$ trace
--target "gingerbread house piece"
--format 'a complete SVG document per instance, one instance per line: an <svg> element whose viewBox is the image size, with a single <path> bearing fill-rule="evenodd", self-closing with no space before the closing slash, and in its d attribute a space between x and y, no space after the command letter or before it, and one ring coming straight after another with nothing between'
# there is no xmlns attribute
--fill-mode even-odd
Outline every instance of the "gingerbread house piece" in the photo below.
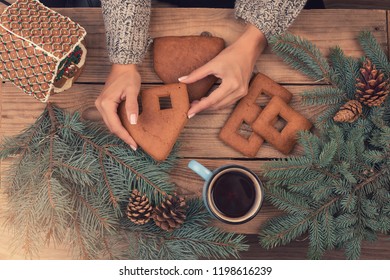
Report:
<svg viewBox="0 0 390 280"><path fill-rule="evenodd" d="M51 94L64 91L70 87L80 74L84 66L87 51L83 40L86 34L85 29L70 19L48 8L36 0L18 0L4 10L0 17L0 74L2 79L10 81L26 93L33 96L41 101L46 102Z"/></svg>
<svg viewBox="0 0 390 280"><path fill-rule="evenodd" d="M187 113L190 107L188 92L186 84L176 83L146 89L141 91L142 111L138 118L137 124L130 124L124 101L119 105L118 110L119 116L123 125L136 142L152 157L158 161L163 161L168 157L176 142L180 134L188 120ZM164 107L162 103L165 98L168 102L168 106Z"/></svg>

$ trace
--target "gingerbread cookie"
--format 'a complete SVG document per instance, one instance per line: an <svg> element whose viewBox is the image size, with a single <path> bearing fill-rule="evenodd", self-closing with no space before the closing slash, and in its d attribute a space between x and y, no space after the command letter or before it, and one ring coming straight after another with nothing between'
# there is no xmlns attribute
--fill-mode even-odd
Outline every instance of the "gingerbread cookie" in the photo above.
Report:
<svg viewBox="0 0 390 280"><path fill-rule="evenodd" d="M274 96L269 103L263 110L255 121L253 122L252 127L253 131L262 137L274 147L281 152L285 154L289 154L297 142L297 132L303 130L310 130L312 126L312 123L299 113L293 109L281 98L277 96ZM287 123L285 127L280 132L273 127L274 121L279 116L284 119Z"/></svg>
<svg viewBox="0 0 390 280"><path fill-rule="evenodd" d="M257 153L260 147L264 141L262 137L255 133L253 133L247 138L240 134L239 131L240 127L245 123L250 126L251 126L258 117L262 110L256 103L257 98L262 94L265 94L271 97L274 96L278 96L287 102L290 102L292 95L289 91L275 82L265 75L258 73L253 79L250 85L248 93L239 103L219 133L219 138L225 143L248 157L254 157ZM272 122L274 123L277 121L277 117Z"/></svg>
<svg viewBox="0 0 390 280"><path fill-rule="evenodd" d="M167 158L175 143L181 131L188 120L187 115L189 108L189 102L188 95L185 84L176 83L148 89L141 91L142 106L143 110L139 116L136 125L131 125L128 119L125 107L125 101L119 105L118 112L123 125L137 143L152 157L157 161L161 161ZM160 109L160 98L170 98L171 109Z"/></svg>
<svg viewBox="0 0 390 280"><path fill-rule="evenodd" d="M163 82L168 84L177 82L178 78L189 74L194 70L202 66L208 62L223 50L225 44L223 39L217 37L203 36L171 36L169 37L163 37L155 38L153 46L154 68L156 73ZM210 75L203 79L194 83L188 85L188 90L190 102L200 99L205 96L213 85L217 80L216 76Z"/></svg>

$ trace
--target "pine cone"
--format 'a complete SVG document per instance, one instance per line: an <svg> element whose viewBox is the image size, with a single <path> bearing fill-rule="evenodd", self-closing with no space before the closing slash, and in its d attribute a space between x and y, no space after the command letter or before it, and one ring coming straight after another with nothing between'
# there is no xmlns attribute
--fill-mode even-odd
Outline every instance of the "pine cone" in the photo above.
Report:
<svg viewBox="0 0 390 280"><path fill-rule="evenodd" d="M180 227L184 223L186 216L187 205L186 204L185 199L174 194L175 195L168 195L165 199L160 205L155 207L154 211L153 218L157 226L166 231L172 231Z"/></svg>
<svg viewBox="0 0 390 280"><path fill-rule="evenodd" d="M356 100L350 100L340 108L340 109L336 114L333 119L337 122L347 122L351 123L356 121L362 113L362 106L360 102Z"/></svg>
<svg viewBox="0 0 390 280"><path fill-rule="evenodd" d="M134 189L131 194L129 200L126 213L128 218L134 223L140 225L146 224L150 220L152 216L153 208L150 203L148 197L147 199L146 195L141 196L140 192L138 190Z"/></svg>
<svg viewBox="0 0 390 280"><path fill-rule="evenodd" d="M363 67L360 69L361 77L357 79L356 87L357 87L355 96L360 102L370 107L375 106L380 106L385 100L388 94L389 94L390 86L389 80L384 80L384 73L376 68L369 59L365 59L367 60L363 63Z"/></svg>

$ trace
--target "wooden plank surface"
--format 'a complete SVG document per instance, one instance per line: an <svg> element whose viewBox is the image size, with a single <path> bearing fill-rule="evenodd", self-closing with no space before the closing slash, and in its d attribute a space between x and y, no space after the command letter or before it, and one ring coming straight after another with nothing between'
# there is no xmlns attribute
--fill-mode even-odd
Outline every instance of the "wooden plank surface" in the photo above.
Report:
<svg viewBox="0 0 390 280"><path fill-rule="evenodd" d="M215 160L215 158L242 158L243 156L224 144L218 139L217 134L232 111L233 107L216 112L207 112L200 114L189 121L179 139L181 143L180 156L187 159L181 160L179 166L173 170L172 176L175 182L186 194L200 196L203 182L187 168L188 158L197 158L208 167L212 169L224 164L231 163L241 164L253 169L257 174L261 174L261 162L255 160L251 161L245 161L221 159ZM24 95L19 89L7 83L3 86L2 105L4 109L2 125L2 135L7 136L16 135L25 128L27 124L32 124L41 113L46 105L35 101L30 96ZM55 95L50 99L53 103L69 111L79 111L84 119L96 121L102 121L94 105L94 101L102 89L103 85L81 84L76 84L64 94ZM259 214L257 218L241 227L218 224L228 230L254 234L258 231L259 225L267 219L274 216L276 209L270 209L266 208ZM321 111L321 107L308 107L301 104L300 92L313 86L286 86L294 95L291 105L307 117L313 119ZM265 143L258 153L257 158L275 158L284 156ZM4 170L8 167L10 160L2 162L0 174L4 174ZM259 98L259 103L265 103L268 98ZM299 154L298 147L293 154ZM147 85L142 88L147 88L151 85Z"/></svg>
<svg viewBox="0 0 390 280"><path fill-rule="evenodd" d="M175 5L168 3L163 2L155 0L153 0L152 6L153 5L155 7L174 7ZM13 3L17 1L15 0L5 0L8 1L9 3ZM0 5L4 5L2 4L0 4ZM41 2L43 2L42 0Z"/></svg>
<svg viewBox="0 0 390 280"><path fill-rule="evenodd" d="M3 101L3 127L2 132L8 135L13 135L20 132L24 128L27 123L33 123L43 109L45 105L37 102L31 102L31 97L23 95L19 90L8 84L4 84L2 95ZM53 96L52 100L57 104L69 111L79 110L85 119L96 120L100 119L99 115L93 105L94 100L100 91L102 85L76 85L65 94ZM192 150L181 148L181 155L188 158L180 159L179 163L172 173L172 179L179 187L181 193L190 196L201 196L203 182L200 178L187 168L188 160L194 155ZM248 234L256 234L263 223L272 217L282 213L270 205L265 203L257 217L243 226L226 225L220 222L215 222L216 225L226 230ZM264 162L260 160L238 160L216 159L201 157L199 161L211 170L225 164L231 164L231 163L243 165L253 170L258 174L262 174L262 165ZM205 125L210 123L210 118L215 118L209 112L196 117L188 124L189 128L182 133L187 135L188 140L184 139L181 143L189 145L193 142L191 135L191 128L203 131ZM287 88L294 93L293 103L295 108L305 114L309 117L315 115L315 110L311 109L306 112L298 100L294 102L294 99L300 99L298 93L309 86L288 86ZM68 258L65 248L52 248L53 251L45 249L41 255L41 258ZM6 232L0 232L0 239L11 243L12 235ZM4 170L10 165L10 159L2 163L0 174L4 174ZM3 194L0 197L0 209L5 209L6 205L6 200ZM211 136L199 144L209 147ZM277 157L278 153L269 147L270 157ZM202 117L207 116L208 121L195 121ZM224 115L228 116L232 108L224 110ZM297 258L304 258L304 254L292 254ZM22 258L22 255L16 253L15 258ZM216 122L215 128L223 124ZM261 157L266 155L262 152L260 152ZM2 251L0 247L0 260ZM252 257L257 253L252 252ZM195 150L195 147L188 146ZM54 255L49 255L51 251Z"/></svg>
<svg viewBox="0 0 390 280"><path fill-rule="evenodd" d="M243 259L263 260L272 260L276 259L289 260L299 260L306 259L307 253L307 248L309 244L309 240L303 236L297 240L292 242L287 246L283 246L267 250L261 247L258 242L258 236L254 235L247 235L248 244L252 247L250 251L242 253L241 255ZM363 242L361 256L362 260L390 260L390 241L388 236L380 235L377 242ZM335 250L326 252L323 259L334 260L345 258L343 250Z"/></svg>
<svg viewBox="0 0 390 280"><path fill-rule="evenodd" d="M191 158L195 157L214 158L243 158L244 156L231 148L223 144L218 138L218 133L233 110L233 106L219 111L211 111L200 114L189 120L179 139L182 143L182 147L180 151L180 156ZM18 134L27 124L33 123L42 111L45 105L35 101L32 97L24 95L20 90L8 83L4 83L3 106L4 109L2 134L6 136ZM101 91L103 87L102 85L88 84L77 84L64 94L60 94L52 96L51 101L61 107L73 111L77 110L81 112L82 116L86 119L97 121L102 120L94 105L94 101ZM314 120L322 111L325 107L307 106L302 105L300 93L313 87L312 86L286 86L286 88L292 92L294 96L290 104L294 108L308 118ZM272 158L283 157L283 155L267 144L264 144L259 151L255 158ZM266 104L269 98L265 96L263 96L257 100L259 104ZM298 147L294 152L294 154L300 153ZM147 88L151 85L144 85L143 88ZM206 150L205 147L212 147Z"/></svg>
<svg viewBox="0 0 390 280"><path fill-rule="evenodd" d="M371 30L382 46L386 48L387 39L386 28L386 11L374 10L357 10L352 13L348 10L304 10L289 29L292 33L303 36L312 41L326 54L331 46L340 45L347 55L358 56L362 54L361 49L355 39L361 30ZM238 21L232 20L234 16L233 10L227 9L192 9L170 8L157 8L152 10L152 18L150 32L152 37L167 36L198 35L205 31L225 39L227 45L231 44L243 30L243 24ZM80 9L57 9L62 13L70 17L85 27L88 33L86 40L88 47L87 67L78 82L89 82L102 83L105 79L110 68L105 45L104 30L100 8L88 9L78 8ZM259 71L268 75L278 82L285 84L291 84L314 83L310 79L289 68L267 49L264 54L260 57L256 67ZM152 57L149 52L140 68L141 75L144 83L152 83L161 82L153 71Z"/></svg>
<svg viewBox="0 0 390 280"><path fill-rule="evenodd" d="M200 196L203 182L186 167L189 159L196 158L208 168L213 169L221 165L229 163L243 164L261 175L263 159L283 157L269 145L264 145L254 159L245 159L238 153L221 143L216 136L233 108L231 107L217 112L204 112L190 120L180 138L182 144L179 163L172 173L172 180L179 186L182 193L191 196ZM330 46L339 44L348 55L361 56L361 50L355 39L360 30L366 29L372 31L381 44L386 48L388 40L386 11L370 11L371 17L365 17L366 11L355 11L340 10L336 11L304 11L298 18L291 29L294 33L299 34L315 42L325 53ZM65 93L54 96L51 101L69 111L79 110L85 119L100 121L101 119L94 105L94 101L99 94L109 69L109 64L105 47L101 10L97 9L59 9L60 12L71 17L86 27L88 34L86 38L89 50L86 68L77 85ZM239 34L243 28L242 24L233 19L233 10L209 9L193 10L164 8L153 10L151 30L152 37L172 35L184 35L199 34L203 31L208 31L217 36L222 36L229 45ZM17 134L27 125L33 123L45 106L22 93L7 82L0 90L0 127L1 135L11 136ZM279 82L284 84L294 95L291 106L313 120L325 108L302 106L300 92L313 87L314 82L290 69L267 49L258 62L257 68ZM263 223L269 218L281 213L269 204L264 205L258 216L250 222L241 226L226 225L219 222L214 223L225 230L249 234L249 242L254 245L243 257L256 259L265 258L291 258L300 259L305 258L307 241L299 242L268 252L256 246L256 234ZM375 245L365 244L362 257L366 258L390 258L389 240L382 238ZM149 53L140 68L145 88L156 85L160 81L153 71L151 57ZM10 233L0 230L0 259L11 258L24 258L21 254L10 255L7 244L13 239ZM70 258L66 249L53 247L42 250L41 259L65 259ZM6 208L6 197L0 194L0 209ZM327 254L327 258L343 258L340 252ZM0 167L0 174L2 174L11 161L7 160ZM259 103L265 103L267 98L260 98ZM299 154L301 149L297 148L293 154Z"/></svg>
<svg viewBox="0 0 390 280"><path fill-rule="evenodd" d="M330 46L339 45L348 55L357 56L363 54L356 40L358 33L363 30L368 30L372 32L383 47L387 49L387 26L386 11L380 10L356 10L352 13L348 10L303 10L289 30L293 33L304 37L314 42L326 55ZM239 36L245 26L241 22L234 20L234 11L230 9L215 9L195 8L191 9L179 8L153 8L150 30L150 34L152 38L163 36L200 35L204 30L223 38L228 46ZM87 66L83 74L79 79L78 83L103 83L109 71L110 67L104 38L105 32L100 8L76 8L74 9L56 9L56 10L78 22L87 30L86 42L88 47ZM267 49L257 62L256 67L259 71L271 77L276 81L283 84L314 84L311 79L291 69ZM139 68L144 83L157 83L161 81L154 72L151 52L149 51Z"/></svg>

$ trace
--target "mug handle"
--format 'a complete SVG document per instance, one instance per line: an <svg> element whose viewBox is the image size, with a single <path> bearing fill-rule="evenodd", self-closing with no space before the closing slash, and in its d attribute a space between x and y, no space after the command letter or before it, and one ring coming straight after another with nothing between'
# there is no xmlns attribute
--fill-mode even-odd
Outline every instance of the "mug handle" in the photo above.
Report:
<svg viewBox="0 0 390 280"><path fill-rule="evenodd" d="M196 173L206 181L208 181L211 177L212 176L212 172L201 164L196 161L197 160L192 160L188 163L188 167Z"/></svg>

